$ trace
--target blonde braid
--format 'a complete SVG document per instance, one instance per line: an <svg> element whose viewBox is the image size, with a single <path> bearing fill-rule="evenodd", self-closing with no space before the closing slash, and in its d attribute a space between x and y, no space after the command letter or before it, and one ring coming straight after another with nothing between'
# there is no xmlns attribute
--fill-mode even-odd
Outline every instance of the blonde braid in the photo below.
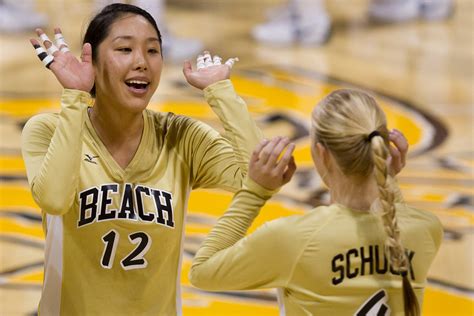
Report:
<svg viewBox="0 0 474 316"><path fill-rule="evenodd" d="M388 157L388 150L384 142L382 137L373 137L371 141L372 153L372 157L374 164L374 173L378 188L380 203L382 207L382 219L387 238L385 242L385 251L393 268L397 271L405 272L409 270L408 261L405 252L400 240L400 232L395 214L396 212L394 202L394 193L389 187L387 182L388 170L386 162Z"/></svg>
<svg viewBox="0 0 474 316"><path fill-rule="evenodd" d="M398 226L394 201L395 195L394 191L390 188L387 181L388 173L387 160L389 152L387 147L382 137L376 136L371 139L372 157L374 165L374 173L376 181L378 187L380 204L382 207L382 212L381 216L387 237L385 241L385 252L391 265L394 269L402 274L403 280L402 284L404 297L404 305L405 315L410 316L417 316L420 314L419 305L414 292L408 279L409 262L400 239L400 231Z"/></svg>

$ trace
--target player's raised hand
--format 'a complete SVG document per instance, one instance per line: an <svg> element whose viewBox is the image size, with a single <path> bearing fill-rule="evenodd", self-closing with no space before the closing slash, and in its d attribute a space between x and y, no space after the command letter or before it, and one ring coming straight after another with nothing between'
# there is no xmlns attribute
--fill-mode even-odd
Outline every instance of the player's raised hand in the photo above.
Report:
<svg viewBox="0 0 474 316"><path fill-rule="evenodd" d="M239 58L230 58L222 65L222 58L216 55L213 58L207 50L203 54L198 56L197 59L196 70L193 69L190 61L186 60L183 66L183 73L188 83L201 90L212 84L222 80L229 79L232 66Z"/></svg>
<svg viewBox="0 0 474 316"><path fill-rule="evenodd" d="M276 137L269 141L265 140L258 144L251 157L249 165L249 177L254 181L266 189L273 190L277 189L289 182L296 169L296 165L292 154L295 148L294 144L289 142L289 139L285 137Z"/></svg>
<svg viewBox="0 0 474 316"><path fill-rule="evenodd" d="M389 150L390 148L390 156L387 162L389 166L389 172L391 176L395 176L405 167L406 163L406 157L408 150L409 145L407 140L405 136L399 130L393 129L389 134L390 145Z"/></svg>
<svg viewBox="0 0 474 316"><path fill-rule="evenodd" d="M81 90L89 93L94 84L94 71L92 63L92 50L90 44L84 44L81 57L79 61L70 51L59 28L55 28L55 45L41 29L37 29L36 31L43 45L43 47L37 39L29 39L36 51L37 55L46 67L50 69L64 88Z"/></svg>

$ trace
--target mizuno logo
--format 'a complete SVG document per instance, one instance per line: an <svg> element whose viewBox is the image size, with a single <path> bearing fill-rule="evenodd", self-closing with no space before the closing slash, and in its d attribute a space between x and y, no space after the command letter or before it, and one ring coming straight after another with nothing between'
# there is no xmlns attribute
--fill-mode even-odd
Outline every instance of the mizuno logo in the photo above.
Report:
<svg viewBox="0 0 474 316"><path fill-rule="evenodd" d="M97 164L97 162L93 160L100 157L98 156L93 156L86 154L85 155L86 158L83 160L90 163Z"/></svg>

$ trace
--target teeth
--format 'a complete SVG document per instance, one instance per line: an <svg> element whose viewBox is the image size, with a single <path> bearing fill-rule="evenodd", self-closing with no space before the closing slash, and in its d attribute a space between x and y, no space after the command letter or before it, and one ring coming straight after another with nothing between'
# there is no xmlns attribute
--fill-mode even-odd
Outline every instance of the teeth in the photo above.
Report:
<svg viewBox="0 0 474 316"><path fill-rule="evenodd" d="M146 85L149 83L145 81L135 80L129 80L125 82L128 82L126 83L133 84L141 84Z"/></svg>

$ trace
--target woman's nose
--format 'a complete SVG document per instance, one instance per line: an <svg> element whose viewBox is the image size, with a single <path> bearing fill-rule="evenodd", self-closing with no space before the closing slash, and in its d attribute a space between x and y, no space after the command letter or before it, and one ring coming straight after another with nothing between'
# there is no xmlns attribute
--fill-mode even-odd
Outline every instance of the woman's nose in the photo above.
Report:
<svg viewBox="0 0 474 316"><path fill-rule="evenodd" d="M134 69L139 70L145 70L148 68L147 65L146 59L142 53L138 53L138 51L135 56L135 61L134 59L135 64L134 65Z"/></svg>

